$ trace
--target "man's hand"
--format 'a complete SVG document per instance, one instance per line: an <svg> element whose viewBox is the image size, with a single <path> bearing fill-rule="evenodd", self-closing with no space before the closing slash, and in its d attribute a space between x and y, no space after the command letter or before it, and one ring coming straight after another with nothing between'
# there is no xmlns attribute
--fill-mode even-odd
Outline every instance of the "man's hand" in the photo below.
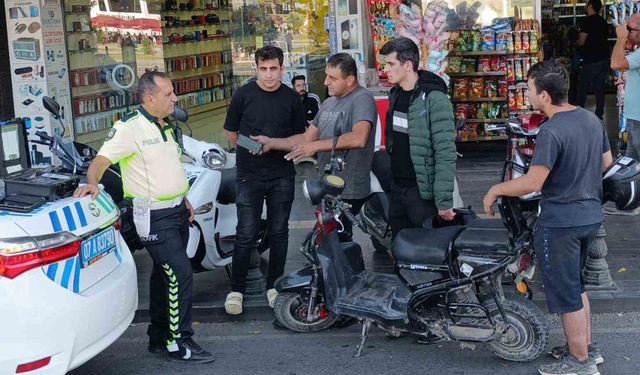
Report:
<svg viewBox="0 0 640 375"><path fill-rule="evenodd" d="M83 197L87 195L91 195L91 197L95 200L100 193L101 192L99 187L95 184L86 184L77 188L74 192L74 197L78 198Z"/></svg>
<svg viewBox="0 0 640 375"><path fill-rule="evenodd" d="M262 135L258 135L260 136L250 136L250 138L262 144L263 146L261 152L261 154L263 154L274 148L272 146L273 142L272 138Z"/></svg>
<svg viewBox="0 0 640 375"><path fill-rule="evenodd" d="M298 145L292 147L292 151L285 155L285 159L290 160L297 162L302 159L309 157L311 157L316 154L316 150L312 142L304 142Z"/></svg>
<svg viewBox="0 0 640 375"><path fill-rule="evenodd" d="M450 209L446 210L438 210L438 215L442 218L447 221L449 221L453 220L456 214L453 210L454 209Z"/></svg>
<svg viewBox="0 0 640 375"><path fill-rule="evenodd" d="M616 33L617 39L626 42L628 35L627 25L626 22L616 26Z"/></svg>
<svg viewBox="0 0 640 375"><path fill-rule="evenodd" d="M195 211L191 204L190 203L185 197L186 208L188 209L189 213L189 221L191 224L194 220L195 216Z"/></svg>
<svg viewBox="0 0 640 375"><path fill-rule="evenodd" d="M486 213L491 216L495 216L495 213L492 208L493 203L495 203L498 197L499 196L494 193L494 187L492 187L487 193L483 199L483 204L485 212Z"/></svg>

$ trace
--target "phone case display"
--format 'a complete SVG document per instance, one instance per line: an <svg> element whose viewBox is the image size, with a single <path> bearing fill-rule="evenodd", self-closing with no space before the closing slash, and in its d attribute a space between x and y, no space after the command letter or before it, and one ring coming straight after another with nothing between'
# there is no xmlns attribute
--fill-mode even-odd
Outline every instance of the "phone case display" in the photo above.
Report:
<svg viewBox="0 0 640 375"><path fill-rule="evenodd" d="M232 93L230 84L232 76L230 31L231 7L228 0L187 0L181 1L165 0L157 9L161 14L163 36L162 40L165 70L172 81L179 105L187 109L191 115L225 107Z"/></svg>
<svg viewBox="0 0 640 375"><path fill-rule="evenodd" d="M499 124L529 107L526 94L526 75L531 65L539 62L539 26L536 20L517 20L508 18L495 20L494 24L477 29L451 31L451 37L449 43L450 56L447 71L452 78L450 93L454 104L458 128L458 140L485 140L504 139Z"/></svg>
<svg viewBox="0 0 640 375"><path fill-rule="evenodd" d="M68 63L65 51L65 37L61 0L52 0L45 2L34 0L7 0L3 2L7 24L0 27L6 28L6 37L8 44L8 59L11 84L15 116L23 118L31 136L37 131L73 137L70 94L68 84ZM32 153L32 165L50 165L53 160L47 146L31 143L30 147ZM46 96L53 98L60 106L60 121L53 118L44 108L42 99Z"/></svg>
<svg viewBox="0 0 640 375"><path fill-rule="evenodd" d="M379 55L379 49L388 41L398 36L406 37L414 41L420 50L420 68L429 70L439 75L448 82L449 78L446 74L449 38L450 34L446 31L449 11L446 1L442 0L427 2L423 15L422 9L416 4L407 5L395 0L369 0L369 16L373 35L374 51L376 58L376 69L380 78L386 78L384 71L385 65L383 56Z"/></svg>

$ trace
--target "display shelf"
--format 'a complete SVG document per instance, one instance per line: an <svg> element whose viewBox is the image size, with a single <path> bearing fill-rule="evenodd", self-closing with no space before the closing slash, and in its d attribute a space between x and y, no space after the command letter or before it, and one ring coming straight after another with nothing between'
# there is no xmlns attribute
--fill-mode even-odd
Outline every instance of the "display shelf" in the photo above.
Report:
<svg viewBox="0 0 640 375"><path fill-rule="evenodd" d="M451 51L448 56L485 56L506 55L506 51Z"/></svg>
<svg viewBox="0 0 640 375"><path fill-rule="evenodd" d="M505 135L502 135L498 136L485 136L469 138L462 138L457 140L457 142L473 142L488 141L492 141L507 140L507 136Z"/></svg>
<svg viewBox="0 0 640 375"><path fill-rule="evenodd" d="M225 99L218 100L204 104L200 104L195 106L184 108L188 110L189 115L194 115L213 110L225 107L228 105L228 98L223 98Z"/></svg>
<svg viewBox="0 0 640 375"><path fill-rule="evenodd" d="M497 118L495 119L464 119L465 123L505 123L509 120L508 119L502 118Z"/></svg>
<svg viewBox="0 0 640 375"><path fill-rule="evenodd" d="M109 111L114 111L127 108L127 107L131 107L131 105L123 105L119 106L111 107L96 111L79 114L79 113L74 116L76 118L84 117L93 115Z"/></svg>
<svg viewBox="0 0 640 375"><path fill-rule="evenodd" d="M221 64L199 68L190 69L182 71L176 71L165 74L172 80L177 79L189 78L198 75L203 75L213 73L217 73L224 72L229 69L230 63L224 63L226 64Z"/></svg>
<svg viewBox="0 0 640 375"><path fill-rule="evenodd" d="M505 71L494 71L492 72L477 72L455 73L446 73L451 77L497 77L506 76L507 72Z"/></svg>
<svg viewBox="0 0 640 375"><path fill-rule="evenodd" d="M176 93L176 95L181 96L183 95L197 93L203 91L215 89L224 87L227 84L221 84L213 86L210 87L197 89L192 91L188 91L184 92Z"/></svg>
<svg viewBox="0 0 640 375"><path fill-rule="evenodd" d="M452 103L476 102L503 102L507 101L507 97L492 97L462 98L458 98L454 97L450 99Z"/></svg>

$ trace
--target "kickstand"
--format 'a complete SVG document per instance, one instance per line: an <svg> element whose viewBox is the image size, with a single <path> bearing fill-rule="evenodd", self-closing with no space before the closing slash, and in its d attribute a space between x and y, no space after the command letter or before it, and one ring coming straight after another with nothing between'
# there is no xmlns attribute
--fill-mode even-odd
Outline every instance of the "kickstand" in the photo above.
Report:
<svg viewBox="0 0 640 375"><path fill-rule="evenodd" d="M369 320L365 320L362 324L361 339L360 343L358 346L356 354L355 353L354 358L358 358L360 357L366 341L368 336L368 332L371 325L371 321Z"/></svg>

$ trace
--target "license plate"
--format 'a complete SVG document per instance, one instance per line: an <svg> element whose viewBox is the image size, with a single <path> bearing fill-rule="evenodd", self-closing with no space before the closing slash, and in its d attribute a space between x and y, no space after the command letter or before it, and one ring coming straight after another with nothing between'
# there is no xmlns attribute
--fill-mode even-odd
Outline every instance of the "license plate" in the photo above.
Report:
<svg viewBox="0 0 640 375"><path fill-rule="evenodd" d="M81 257L82 268L88 267L115 249L116 243L115 231L113 227L108 229L89 238L82 243L80 255Z"/></svg>

